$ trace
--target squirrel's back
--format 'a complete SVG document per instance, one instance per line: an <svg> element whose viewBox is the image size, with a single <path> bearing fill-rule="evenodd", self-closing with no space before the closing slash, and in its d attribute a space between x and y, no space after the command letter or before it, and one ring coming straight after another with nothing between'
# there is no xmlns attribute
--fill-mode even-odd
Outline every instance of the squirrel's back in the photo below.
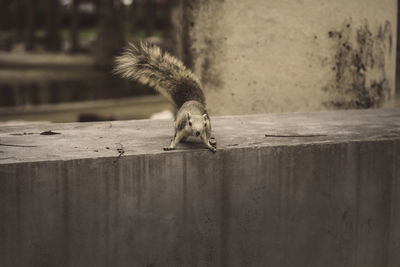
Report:
<svg viewBox="0 0 400 267"><path fill-rule="evenodd" d="M130 43L121 56L117 57L114 72L125 78L138 81L149 85L175 103L178 109L186 102L192 100L197 101L205 106L205 99L204 94L201 88L201 84L197 77L188 69L184 65L182 62L168 53L163 51L157 46L142 42Z"/></svg>

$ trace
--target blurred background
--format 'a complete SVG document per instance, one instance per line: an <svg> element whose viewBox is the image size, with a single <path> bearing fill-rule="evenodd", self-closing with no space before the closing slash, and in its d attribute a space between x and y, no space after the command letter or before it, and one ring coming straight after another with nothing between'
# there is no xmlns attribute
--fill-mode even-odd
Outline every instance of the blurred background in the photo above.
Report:
<svg viewBox="0 0 400 267"><path fill-rule="evenodd" d="M114 56L119 54L127 42L140 39L154 43L180 58L197 74L205 86L209 107L212 115L302 111L344 108L361 108L384 107L385 97L392 102L395 91L395 106L399 107L399 67L396 73L396 81L392 82L391 74L393 69L391 48L398 37L395 16L397 0L384 5L377 1L368 1L369 8L360 8L362 1L315 1L279 3L272 1L231 1L227 2L162 0L0 0L0 124L12 124L24 121L40 121L63 122L140 119L149 118L172 118L172 107L166 100L151 89L131 81L124 80L111 73ZM367 50L372 52L367 55L362 52ZM331 13L332 9L342 12ZM366 41L359 37L368 36ZM386 10L394 10L390 15ZM359 104L363 98L368 100Z"/></svg>
<svg viewBox="0 0 400 267"><path fill-rule="evenodd" d="M45 121L62 122L149 118L152 114L164 111L168 117L170 113L165 111L171 108L165 99L159 96L152 90L134 82L121 79L111 73L114 56L120 53L126 42L138 39L145 39L173 53L171 37L171 1L164 0L0 0L0 121Z"/></svg>

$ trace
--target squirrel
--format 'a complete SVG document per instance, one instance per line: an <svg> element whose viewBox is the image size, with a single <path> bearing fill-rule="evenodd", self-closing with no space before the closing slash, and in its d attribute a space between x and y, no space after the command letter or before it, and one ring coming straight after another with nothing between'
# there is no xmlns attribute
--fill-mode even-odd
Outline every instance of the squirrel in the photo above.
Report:
<svg viewBox="0 0 400 267"><path fill-rule="evenodd" d="M202 141L211 151L216 152L216 141L211 135L211 125L209 116L206 107L206 100L199 79L188 69L184 65L181 61L159 47L152 44L140 41L140 42L129 43L121 55L116 57L115 62L114 73L120 75L124 78L131 79L150 86L163 95L175 105L178 111L175 116L174 124L175 134L169 146L163 148L166 150L174 150L180 141L184 141L190 136L199 137Z"/></svg>

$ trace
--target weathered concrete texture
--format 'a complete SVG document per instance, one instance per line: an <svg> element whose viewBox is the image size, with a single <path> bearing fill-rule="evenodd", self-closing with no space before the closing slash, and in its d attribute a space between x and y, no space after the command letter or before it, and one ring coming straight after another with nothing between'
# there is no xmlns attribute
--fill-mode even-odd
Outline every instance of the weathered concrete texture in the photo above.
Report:
<svg viewBox="0 0 400 267"><path fill-rule="evenodd" d="M321 1L315 0L293 1L289 0L277 1L247 0L204 1L200 0L190 1L181 0L176 8L175 23L177 30L177 43L178 53L201 79L205 87L210 110L214 114L240 114L335 109L362 108L392 106L395 92L395 71L397 15L397 0L353 0Z"/></svg>
<svg viewBox="0 0 400 267"><path fill-rule="evenodd" d="M59 124L1 127L0 135L0 266L208 266L287 266L396 267L400 265L400 109L345 111L225 117L212 118L219 149L215 154L205 149L193 148L191 144L181 145L178 151L164 152L159 149L170 141L171 134L171 121L141 121ZM37 134L47 129L61 134L48 136Z"/></svg>

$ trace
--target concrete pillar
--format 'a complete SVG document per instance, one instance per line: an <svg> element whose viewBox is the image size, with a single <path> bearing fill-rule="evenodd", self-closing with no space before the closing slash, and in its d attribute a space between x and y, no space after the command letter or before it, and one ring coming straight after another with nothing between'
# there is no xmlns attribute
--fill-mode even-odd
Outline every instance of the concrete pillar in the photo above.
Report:
<svg viewBox="0 0 400 267"><path fill-rule="evenodd" d="M334 1L304 0L299 1L285 0L278 1L248 0L203 1L197 0L187 1L181 0L175 10L175 23L177 30L177 45L178 53L200 78L205 88L209 108L213 114L236 114L333 109L362 108L392 106L395 90L395 69L397 14L397 0L338 0Z"/></svg>

